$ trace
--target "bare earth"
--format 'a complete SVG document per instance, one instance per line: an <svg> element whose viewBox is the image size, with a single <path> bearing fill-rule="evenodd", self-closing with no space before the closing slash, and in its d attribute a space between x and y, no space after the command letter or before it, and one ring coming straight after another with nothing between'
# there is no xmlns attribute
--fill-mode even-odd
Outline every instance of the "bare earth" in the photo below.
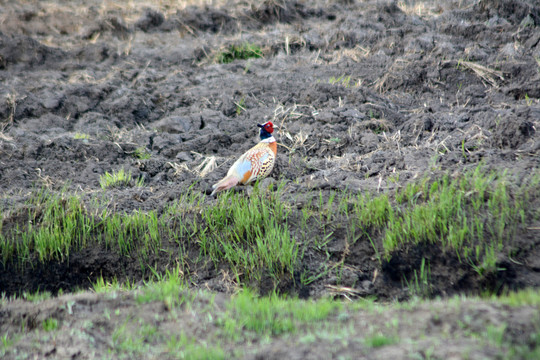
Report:
<svg viewBox="0 0 540 360"><path fill-rule="evenodd" d="M534 0L353 1L186 1L86 1L0 1L0 208L3 214L2 231L16 227L30 194L39 188L80 194L85 200L106 199L110 212L162 210L195 182L194 189L204 193L225 174L232 161L256 142L257 123L273 120L279 145L276 167L264 185L285 181L285 197L300 209L321 195L326 200L332 191L388 192L424 177L445 173L457 175L482 164L486 169L507 170L517 185L540 164L540 5ZM109 358L123 357L110 338L120 323L136 328L135 313L167 333L178 327L198 338L218 332L219 324L198 321L198 313L219 314L237 287L225 271L192 258L190 283L209 292L196 299L192 309L172 318L161 303L138 304L133 293L98 294L72 291L89 289L99 276L137 283L149 278L137 259L126 258L100 245L71 253L67 261L35 262L23 270L7 261L0 272L0 291L7 296L40 290L66 294L37 303L20 300L1 303L0 334L22 333L7 358ZM224 342L226 357L265 358L441 358L503 358L504 348L474 340L469 334L505 326L504 342L527 347L538 328L540 313L536 306L510 307L471 299L458 308L442 300L412 305L410 309L391 308L386 315L371 311L348 311L346 318L336 313L328 322L338 337L322 336L312 343L299 335L247 342L242 353L234 352L238 344ZM342 264L340 276L330 272L305 286L297 282L280 285L280 292L303 298L350 295L371 296L384 301L409 299L410 293L403 282L425 257L431 263L432 295L481 294L540 287L540 221L515 234L513 245L520 249L512 258L502 254L497 265L506 270L485 279L453 255L427 244L395 253L390 261L377 263L373 246L367 241L346 247L337 228L324 253L313 251L305 255L301 268L314 271L325 264ZM232 44L260 45L264 57L221 64L215 61L218 54ZM100 175L124 168L145 185L103 190L99 183ZM400 319L392 334L407 341L371 348L363 340L368 329L390 328L394 317ZM51 316L61 324L53 339L35 331ZM169 259L156 255L149 263L160 272L172 266ZM145 358L178 357L159 348L136 355ZM262 293L272 291L272 283L249 284ZM150 154L149 159L136 159L138 148ZM103 314L122 308L122 315L105 318ZM534 206L540 206L540 194L531 194ZM313 227L313 237L323 230ZM190 248L197 257L197 244ZM216 300L207 305L209 294Z"/></svg>

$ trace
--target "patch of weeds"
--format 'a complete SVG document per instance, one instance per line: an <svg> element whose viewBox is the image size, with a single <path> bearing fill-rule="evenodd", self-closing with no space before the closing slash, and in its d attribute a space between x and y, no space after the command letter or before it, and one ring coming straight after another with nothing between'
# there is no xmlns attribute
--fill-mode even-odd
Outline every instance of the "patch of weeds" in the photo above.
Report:
<svg viewBox="0 0 540 360"><path fill-rule="evenodd" d="M225 64L230 63L236 60L245 60L251 58L263 58L262 50L260 46L253 44L245 43L241 45L232 45L220 52L217 56L217 62Z"/></svg>
<svg viewBox="0 0 540 360"><path fill-rule="evenodd" d="M416 268L413 273L413 278L407 281L407 286L410 292L415 296L426 297L426 298L430 296L432 292L430 280L431 278L431 273L429 263L429 261L426 266L426 259L422 258L420 267L417 272Z"/></svg>
<svg viewBox="0 0 540 360"><path fill-rule="evenodd" d="M108 293L118 291L127 291L135 289L137 285L128 282L124 284L118 282L117 278L115 277L111 280L106 280L101 276L96 279L96 280L92 285L92 290L96 293Z"/></svg>
<svg viewBox="0 0 540 360"><path fill-rule="evenodd" d="M371 119L380 119L380 114L377 112L371 109L368 112L368 117Z"/></svg>
<svg viewBox="0 0 540 360"><path fill-rule="evenodd" d="M141 160L146 160L151 158L151 156L150 152L147 151L145 147L139 147L137 148L136 148L133 154L134 157Z"/></svg>
<svg viewBox="0 0 540 360"><path fill-rule="evenodd" d="M257 297L251 290L244 290L232 298L228 306L228 310L220 322L228 336L234 338L240 333L244 331L251 331L258 335L277 335L295 332L297 328L303 324L311 324L325 319L341 307L340 303L327 299L321 299L317 301L305 301L297 299L286 299L274 294L264 297Z"/></svg>
<svg viewBox="0 0 540 360"><path fill-rule="evenodd" d="M44 320L42 324L43 329L48 332L58 329L58 320L54 318L48 318Z"/></svg>
<svg viewBox="0 0 540 360"><path fill-rule="evenodd" d="M540 359L540 331L533 334L531 334L529 341L530 345L518 345L512 344L509 346L509 350L505 359Z"/></svg>
<svg viewBox="0 0 540 360"><path fill-rule="evenodd" d="M129 185L132 177L131 175L131 171L126 172L123 168L117 171L113 171L112 173L107 172L103 175L100 176L99 182L102 189L106 189L116 187L120 187Z"/></svg>
<svg viewBox="0 0 540 360"><path fill-rule="evenodd" d="M156 250L161 240L159 233L160 224L156 212L134 212L131 214L113 214L106 217L101 223L103 234L102 236L107 247L117 248L120 254L129 255L133 250L137 250L140 257L146 258Z"/></svg>
<svg viewBox="0 0 540 360"><path fill-rule="evenodd" d="M392 183L399 184L399 177L400 179L399 173L397 173L388 177L388 181Z"/></svg>
<svg viewBox="0 0 540 360"><path fill-rule="evenodd" d="M181 304L190 305L193 301L195 296L189 294L185 291L187 287L184 280L179 267L177 267L171 271L167 270L165 276L154 271L155 279L148 282L141 292L136 299L138 303L145 303L155 301L161 301L165 303L169 309L183 305Z"/></svg>
<svg viewBox="0 0 540 360"><path fill-rule="evenodd" d="M210 346L202 341L192 338L188 338L183 331L179 336L173 335L167 340L167 350L174 358L179 359L211 360L216 359L216 360L225 359L225 352L218 346Z"/></svg>
<svg viewBox="0 0 540 360"><path fill-rule="evenodd" d="M535 171L520 182L519 187L515 187L505 171L486 171L480 166L455 177L445 175L435 180L426 178L397 189L394 195L395 203L390 200L391 193L375 196L360 194L355 196L345 193L335 199L331 193L327 202L319 192L315 215L304 207L300 220L303 229L307 228L309 220L317 220L324 227L329 224L328 232L324 231L326 238L311 243L320 251L324 251L325 244L334 236L336 222L346 222L346 238L349 246L358 241L370 241L376 258L388 260L396 250L423 243L434 244L443 251L454 251L461 263L469 264L481 277L499 271L498 258L505 248L511 255L513 249L511 241L516 231L540 216L540 211L529 206L540 189L540 172ZM413 278L406 280L413 293L422 296L428 296L431 291L429 276L429 265L425 260L415 272ZM301 278L304 283L313 281L314 275L303 273Z"/></svg>
<svg viewBox="0 0 540 360"><path fill-rule="evenodd" d="M372 335L365 338L364 339L364 344L369 347L375 348L396 344L399 342L399 338L396 336L392 336L386 335L382 333L377 333Z"/></svg>
<svg viewBox="0 0 540 360"><path fill-rule="evenodd" d="M506 323L499 326L496 326L492 324L488 324L486 327L485 332L483 335L488 341L491 344L500 348L503 346L504 336L507 327Z"/></svg>
<svg viewBox="0 0 540 360"><path fill-rule="evenodd" d="M6 354L14 344L16 341L13 337L13 336L10 337L8 332L7 332L0 336L0 356L5 356Z"/></svg>
<svg viewBox="0 0 540 360"><path fill-rule="evenodd" d="M140 325L127 327L131 324L127 319L123 324L114 331L111 337L112 342L111 344L114 351L120 355L128 355L128 358L140 358L142 354L148 354L150 350L150 345L141 334L132 333L131 328L135 328L140 329Z"/></svg>
<svg viewBox="0 0 540 360"><path fill-rule="evenodd" d="M368 296L370 297L359 298L349 305L351 310L357 311L359 310L363 310L367 311L371 313L375 312L379 312L379 309L384 306L379 303L378 303L376 298L372 296Z"/></svg>
<svg viewBox="0 0 540 360"><path fill-rule="evenodd" d="M2 259L4 263L16 259L22 263L29 259L31 253L37 254L40 261L50 260L54 258L63 259L69 256L69 250L74 243L82 244L85 233L92 226L93 218L84 216L84 210L79 200L75 197L65 198L51 194L43 190L33 196L28 205L27 224L21 224L24 228L17 227L16 231L3 235L0 239L0 249L2 253Z"/></svg>
<svg viewBox="0 0 540 360"><path fill-rule="evenodd" d="M306 334L300 337L298 341L304 344L309 344L317 342L324 341L328 342L332 344L340 343L346 347L351 338L354 338L356 341L356 332L353 325L349 323L348 326L342 323L334 324L322 323L321 326L318 326L313 329L308 329Z"/></svg>
<svg viewBox="0 0 540 360"><path fill-rule="evenodd" d="M198 238L201 257L209 256L217 267L224 261L228 263L239 283L241 278L260 281L265 274L278 282L286 277L292 278L298 255L298 247L287 226L288 210L278 197L279 189L274 192L260 192L256 189L251 196L247 197L230 192L226 193L219 197L216 204L202 209L203 226L193 223L193 232Z"/></svg>
<svg viewBox="0 0 540 360"><path fill-rule="evenodd" d="M135 186L138 187L143 187L144 185L144 179L141 175L141 177L138 177L135 182Z"/></svg>
<svg viewBox="0 0 540 360"><path fill-rule="evenodd" d="M380 227L384 225L395 217L393 208L387 195L385 194L375 197L368 194L358 194L353 206L356 222L356 227L361 228Z"/></svg>
<svg viewBox="0 0 540 360"><path fill-rule="evenodd" d="M74 134L74 139L81 140L87 140L91 137L87 134L83 133L78 133L78 132Z"/></svg>
<svg viewBox="0 0 540 360"><path fill-rule="evenodd" d="M391 252L404 244L432 243L441 245L442 249L452 249L462 262L470 263L481 276L496 271L497 255L515 232L524 217L526 199L520 195L521 191L513 191L516 195L510 196L511 189L505 172L486 172L479 166L473 171L468 172L456 178L445 175L440 179L430 182L425 181L421 184L409 185L396 194L397 202L403 204L395 215L389 219L383 242L386 258L389 259Z"/></svg>
<svg viewBox="0 0 540 360"><path fill-rule="evenodd" d="M31 302L36 303L49 299L53 296L52 295L51 293L47 291L39 291L39 290L34 293L24 292L23 291L22 298L24 299Z"/></svg>
<svg viewBox="0 0 540 360"><path fill-rule="evenodd" d="M531 106L533 102L533 100L529 98L528 94L526 92L524 99L525 97L525 101L527 105L527 106Z"/></svg>
<svg viewBox="0 0 540 360"><path fill-rule="evenodd" d="M327 263L324 263L313 273L307 270L304 270L300 276L300 280L302 285L308 285L314 282L320 278L327 275L335 266L331 268L330 267ZM329 258L329 254L327 254L327 258Z"/></svg>
<svg viewBox="0 0 540 360"><path fill-rule="evenodd" d="M351 77L350 75L346 76L344 75L342 75L338 77L337 78L333 76L330 78L328 82L333 85L341 85L346 88L348 88L350 85Z"/></svg>
<svg viewBox="0 0 540 360"><path fill-rule="evenodd" d="M514 292L509 292L506 294L497 297L493 296L492 300L498 303L501 303L509 306L516 307L529 305L530 306L540 306L540 289L527 288L529 289L526 289Z"/></svg>
<svg viewBox="0 0 540 360"><path fill-rule="evenodd" d="M244 111L246 110L245 107L245 98L243 97L239 102L235 103L236 105L236 114L239 115Z"/></svg>
<svg viewBox="0 0 540 360"><path fill-rule="evenodd" d="M107 248L116 249L121 255L130 255L135 249L141 258L147 258L151 252L155 252L161 240L160 229L165 228L165 223L159 220L155 212L134 212L130 214L123 214L119 213L111 214L105 211L100 214L94 211L89 211L77 196L62 197L43 190L33 195L28 203L27 219L10 232L0 237L0 249L3 263L14 262L23 265L35 255L38 261L43 262L51 260L63 260L69 257L71 251L81 249L94 244L104 243Z"/></svg>

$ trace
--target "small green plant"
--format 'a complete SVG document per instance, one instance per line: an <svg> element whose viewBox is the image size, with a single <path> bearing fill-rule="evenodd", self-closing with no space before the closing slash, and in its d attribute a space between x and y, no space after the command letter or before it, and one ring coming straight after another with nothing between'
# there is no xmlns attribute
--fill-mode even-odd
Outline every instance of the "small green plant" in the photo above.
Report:
<svg viewBox="0 0 540 360"><path fill-rule="evenodd" d="M145 160L150 159L151 155L147 150L147 149L143 147L139 147L137 148L136 148L133 154L134 157L141 160Z"/></svg>
<svg viewBox="0 0 540 360"><path fill-rule="evenodd" d="M143 337L140 331L142 328L138 323L135 328L140 330L133 333L128 326L131 321L127 320L114 331L111 337L111 345L113 350L119 354L126 354L131 355L127 358L140 358L142 354L149 351L150 345L147 338Z"/></svg>
<svg viewBox="0 0 540 360"><path fill-rule="evenodd" d="M14 338L9 336L9 332L8 334L7 332L0 336L0 356L5 356L6 352L10 349L15 342Z"/></svg>
<svg viewBox="0 0 540 360"><path fill-rule="evenodd" d="M422 258L420 267L417 272L416 268L413 273L413 278L407 282L410 291L413 295L423 297L429 297L432 293L431 288L431 284L430 280L431 274L429 263L429 261L426 266L426 259Z"/></svg>
<svg viewBox="0 0 540 360"><path fill-rule="evenodd" d="M398 184L399 184L399 177L400 179L399 173L394 174L396 175L392 175L388 177L388 180L393 183Z"/></svg>
<svg viewBox="0 0 540 360"><path fill-rule="evenodd" d="M386 346L395 344L399 342L398 338L394 336L389 336L382 333L376 333L375 335L369 336L364 339L364 342L366 346L374 348Z"/></svg>
<svg viewBox="0 0 540 360"><path fill-rule="evenodd" d="M92 290L97 293L107 293L117 291L126 291L131 290L135 288L135 284L129 283L123 284L119 283L116 277L111 280L107 281L101 276L96 279L96 280L92 285Z"/></svg>
<svg viewBox="0 0 540 360"><path fill-rule="evenodd" d="M144 185L144 179L141 175L141 177L138 177L135 181L135 186L138 187L143 187Z"/></svg>
<svg viewBox="0 0 540 360"><path fill-rule="evenodd" d="M260 58L263 56L261 47L254 44L245 43L241 45L232 45L218 54L217 58L217 62L227 64L239 59L244 60L251 58Z"/></svg>
<svg viewBox="0 0 540 360"><path fill-rule="evenodd" d="M195 338L188 338L183 331L179 336L172 335L167 342L167 349L175 358L181 359L214 360L225 359L225 352L218 346L209 346L205 343L201 343Z"/></svg>
<svg viewBox="0 0 540 360"><path fill-rule="evenodd" d="M54 318L46 318L42 324L43 329L48 332L56 330L58 327L58 320Z"/></svg>
<svg viewBox="0 0 540 360"><path fill-rule="evenodd" d="M246 64L244 68L244 72L243 70L244 74L245 74L249 73L251 65L251 61L249 59L246 63Z"/></svg>
<svg viewBox="0 0 540 360"><path fill-rule="evenodd" d="M485 330L485 334L483 334L483 337L486 337L489 342L494 345L500 348L501 347L503 346L504 336L505 331L507 327L506 323L499 326L496 326L492 324L488 324Z"/></svg>
<svg viewBox="0 0 540 360"><path fill-rule="evenodd" d="M381 118L381 114L378 112L372 109L369 109L367 116L372 120L380 119ZM380 124L381 125L377 127L379 127L383 130L387 129L386 128L384 125ZM381 130L380 132L382 132Z"/></svg>
<svg viewBox="0 0 540 360"><path fill-rule="evenodd" d="M533 100L529 98L528 94L526 92L525 97L525 101L527 105L527 106L531 106L533 102Z"/></svg>
<svg viewBox="0 0 540 360"><path fill-rule="evenodd" d="M243 97L238 103L234 103L236 104L236 114L239 115L241 114L241 112L246 110L245 107L245 98Z"/></svg>
<svg viewBox="0 0 540 360"><path fill-rule="evenodd" d="M329 83L333 85L341 85L346 88L348 88L350 85L351 77L350 75L348 76L342 75L338 77L337 78L333 76L329 79Z"/></svg>
<svg viewBox="0 0 540 360"><path fill-rule="evenodd" d="M328 264L323 264L320 268L315 271L315 274L311 274L310 272L306 270L301 274L300 279L301 283L304 285L308 285L312 283L322 277L327 275L330 270Z"/></svg>
<svg viewBox="0 0 540 360"><path fill-rule="evenodd" d="M83 133L77 133L79 132L75 133L74 138L75 139L80 139L85 140L83 139L88 139L91 137L87 134Z"/></svg>
<svg viewBox="0 0 540 360"><path fill-rule="evenodd" d="M107 172L106 171L104 175L100 176L100 180L99 182L102 189L105 189L115 187L127 186L131 180L131 171L126 172L123 168L118 171L114 171L111 173Z"/></svg>

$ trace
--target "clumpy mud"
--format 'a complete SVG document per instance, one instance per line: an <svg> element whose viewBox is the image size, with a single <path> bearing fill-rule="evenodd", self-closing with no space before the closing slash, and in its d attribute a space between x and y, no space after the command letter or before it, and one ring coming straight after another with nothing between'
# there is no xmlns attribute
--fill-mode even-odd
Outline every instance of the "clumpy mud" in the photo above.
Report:
<svg viewBox="0 0 540 360"><path fill-rule="evenodd" d="M507 169L516 185L540 165L540 6L533 0L427 1L280 1L178 3L74 1L8 2L0 8L0 202L4 231L19 224L29 197L38 190L79 194L86 201L104 198L111 212L161 211L189 187L204 193L224 175L236 157L256 143L257 123L271 120L279 127L275 135L280 143L276 165L268 183L286 182L285 198L300 210L315 197L329 198L331 191L389 193L413 181L446 173L456 175L479 166L500 171ZM326 265L342 264L339 269L302 286L299 272L290 283L280 284L279 291L305 297L348 294L386 299L406 299L411 295L403 279L410 279L423 259L429 260L432 280L431 295L495 293L540 285L539 221L535 219L513 236L519 249L512 259L502 252L498 265L506 271L482 278L454 254L426 244L396 251L388 261L378 262L368 238L345 247L341 230L334 231L325 251L308 251L300 267L314 273ZM45 290L57 293L89 288L99 276L139 282L152 275L138 260L121 256L101 245L70 253L69 260L26 264L23 271L17 264L4 263L0 278L0 290L8 295ZM236 288L226 272L201 261L192 263L191 285L229 293ZM219 53L230 46L250 43L262 48L263 57L222 64L215 62ZM123 168L134 177L129 187L103 190L98 182L103 174ZM156 254L147 264L162 272L174 265ZM254 284L262 294L273 290L273 283ZM531 194L532 204L538 207L538 194ZM144 187L133 186L137 179L143 179ZM197 244L188 249L197 258ZM216 167L204 168L215 160Z"/></svg>

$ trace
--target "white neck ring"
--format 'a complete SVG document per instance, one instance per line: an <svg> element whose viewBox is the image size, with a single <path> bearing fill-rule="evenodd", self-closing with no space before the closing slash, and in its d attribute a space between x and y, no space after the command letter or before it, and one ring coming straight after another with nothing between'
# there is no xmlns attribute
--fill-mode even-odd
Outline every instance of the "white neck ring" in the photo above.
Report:
<svg viewBox="0 0 540 360"><path fill-rule="evenodd" d="M261 140L261 142L266 143L271 143L276 141L274 137L273 136L269 136L271 137Z"/></svg>

